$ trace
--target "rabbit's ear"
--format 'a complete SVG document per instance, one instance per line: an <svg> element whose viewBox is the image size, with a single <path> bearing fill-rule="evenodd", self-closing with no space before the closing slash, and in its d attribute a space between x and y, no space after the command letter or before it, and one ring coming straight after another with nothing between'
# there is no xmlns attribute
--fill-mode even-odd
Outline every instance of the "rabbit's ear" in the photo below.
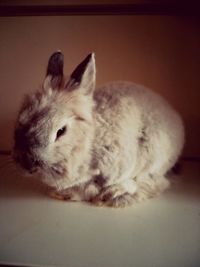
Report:
<svg viewBox="0 0 200 267"><path fill-rule="evenodd" d="M96 77L95 56L94 53L91 53L80 63L72 73L69 80L66 85L65 87L70 91L75 89L80 90L85 94L91 94L93 91L95 87Z"/></svg>
<svg viewBox="0 0 200 267"><path fill-rule="evenodd" d="M54 53L53 53L49 59L47 69L46 77L44 83L44 88L48 88L50 87L54 89L56 88L60 88L62 84L63 80L63 74L64 58L63 54L59 51Z"/></svg>

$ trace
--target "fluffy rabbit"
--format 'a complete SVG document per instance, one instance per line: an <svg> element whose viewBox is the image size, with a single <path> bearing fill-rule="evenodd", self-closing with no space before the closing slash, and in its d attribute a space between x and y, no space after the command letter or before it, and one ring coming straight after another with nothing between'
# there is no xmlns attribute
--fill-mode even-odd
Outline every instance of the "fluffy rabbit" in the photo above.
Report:
<svg viewBox="0 0 200 267"><path fill-rule="evenodd" d="M60 199L85 200L101 205L123 207L159 194L169 186L169 182L165 176L166 172L175 164L182 150L184 141L184 130L182 122L179 116L169 104L161 97L145 87L129 82L114 82L99 88L95 89L95 78L96 74L94 54L89 54L79 66L74 70L69 79L65 78L63 74L63 56L61 52L56 52L50 57L47 70L47 74L42 89L26 97L19 113L15 130L14 158L27 172L36 174L46 184L51 188L51 195Z"/></svg>

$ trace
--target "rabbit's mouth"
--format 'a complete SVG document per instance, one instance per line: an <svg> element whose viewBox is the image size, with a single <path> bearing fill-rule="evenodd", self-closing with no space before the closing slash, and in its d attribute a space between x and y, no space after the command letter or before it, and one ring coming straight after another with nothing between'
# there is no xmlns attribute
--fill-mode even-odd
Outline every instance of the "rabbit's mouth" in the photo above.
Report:
<svg viewBox="0 0 200 267"><path fill-rule="evenodd" d="M57 175L62 176L66 173L65 167L64 169L60 164L56 163L57 164L53 164L51 168L52 172Z"/></svg>
<svg viewBox="0 0 200 267"><path fill-rule="evenodd" d="M66 171L64 167L63 167L59 164L58 163L47 166L48 165L44 163L40 163L40 165L32 169L31 172L29 169L28 173L35 176L35 175L43 179L43 178L48 179L50 177L52 178L50 179L58 180L62 179L65 175L66 177Z"/></svg>

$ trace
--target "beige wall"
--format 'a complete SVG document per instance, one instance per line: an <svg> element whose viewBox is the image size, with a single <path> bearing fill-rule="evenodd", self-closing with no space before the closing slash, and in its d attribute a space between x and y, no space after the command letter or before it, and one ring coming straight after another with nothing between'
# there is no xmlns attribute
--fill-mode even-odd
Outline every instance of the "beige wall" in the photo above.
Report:
<svg viewBox="0 0 200 267"><path fill-rule="evenodd" d="M152 88L168 99L181 114L185 122L187 133L187 139L185 151L185 155L200 155L200 80L199 76L200 54L200 43L199 24L196 19L172 16L89 16L74 16L72 17L34 17L0 18L0 80L1 84L0 113L0 149L9 149L12 145L12 139L14 120L21 101L24 94L33 90L39 85L44 77L45 69L49 55L59 48L65 53L65 69L68 74L78 62L91 51L95 51L97 64L97 84L112 80L131 80L145 85Z"/></svg>

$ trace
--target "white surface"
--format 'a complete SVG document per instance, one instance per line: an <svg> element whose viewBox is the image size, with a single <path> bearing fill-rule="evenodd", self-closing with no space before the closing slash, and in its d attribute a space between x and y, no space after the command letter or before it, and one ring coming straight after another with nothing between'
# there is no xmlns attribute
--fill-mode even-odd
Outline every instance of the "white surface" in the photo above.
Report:
<svg viewBox="0 0 200 267"><path fill-rule="evenodd" d="M179 182L169 191L160 197L132 207L124 209L101 208L82 203L70 203L48 198L45 194L44 189L36 183L13 174L13 171L5 164L5 157L2 157L0 168L1 173L0 182L0 263L7 263L19 265L39 265L43 266L92 267L105 266L126 267L130 266L145 267L200 267L200 190L199 185L193 177L198 178L200 167L195 165L196 173L186 170L184 182Z"/></svg>

